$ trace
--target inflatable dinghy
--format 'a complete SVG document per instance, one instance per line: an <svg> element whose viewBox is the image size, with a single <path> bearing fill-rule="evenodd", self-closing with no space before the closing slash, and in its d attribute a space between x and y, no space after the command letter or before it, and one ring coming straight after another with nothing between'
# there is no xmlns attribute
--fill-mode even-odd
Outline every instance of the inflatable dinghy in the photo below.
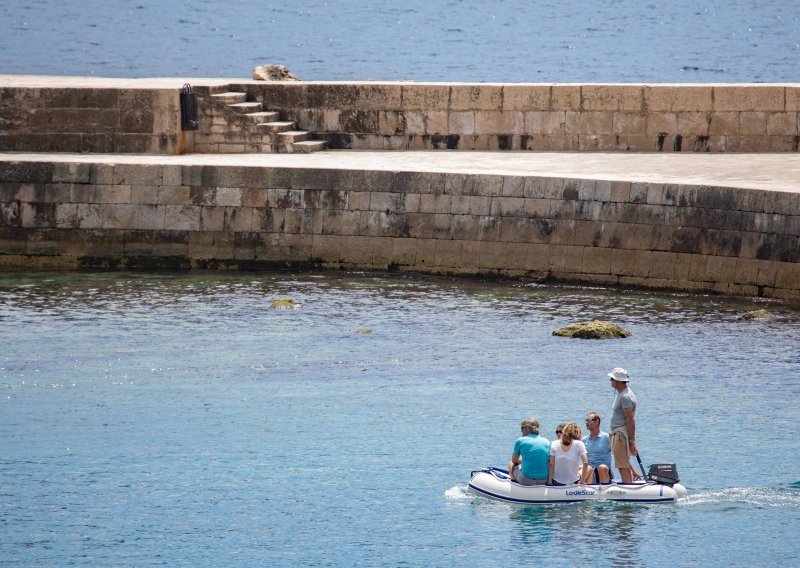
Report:
<svg viewBox="0 0 800 568"><path fill-rule="evenodd" d="M540 485L534 486L524 486L510 478L507 471L499 468L486 468L472 472L469 488L473 493L502 501L519 504L542 504L563 503L596 500L610 500L620 502L653 503L670 503L687 496L686 489L679 482L674 464L657 464L652 466L646 482L627 484L618 483L604 484L580 484L565 486Z"/></svg>

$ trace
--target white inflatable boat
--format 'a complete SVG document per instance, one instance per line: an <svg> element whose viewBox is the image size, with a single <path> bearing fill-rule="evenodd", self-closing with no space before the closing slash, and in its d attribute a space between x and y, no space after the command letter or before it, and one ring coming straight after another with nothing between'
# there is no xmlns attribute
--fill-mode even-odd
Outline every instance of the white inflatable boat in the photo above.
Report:
<svg viewBox="0 0 800 568"><path fill-rule="evenodd" d="M621 502L654 503L670 503L686 496L686 489L679 483L668 483L654 480L652 469L647 482L628 484L615 483L607 484L581 484L566 486L541 485L537 486L523 486L510 478L507 471L499 468L486 468L472 472L469 489L476 494L503 501L519 504L546 504L598 500L609 500Z"/></svg>

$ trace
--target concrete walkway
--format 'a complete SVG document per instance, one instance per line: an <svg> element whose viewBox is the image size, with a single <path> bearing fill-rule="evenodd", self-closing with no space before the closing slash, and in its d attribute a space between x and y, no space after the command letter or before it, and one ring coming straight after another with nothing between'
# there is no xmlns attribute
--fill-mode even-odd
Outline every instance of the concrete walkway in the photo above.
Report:
<svg viewBox="0 0 800 568"><path fill-rule="evenodd" d="M117 78L82 76L15 75L0 74L0 86L8 88L22 88L33 89L42 88L55 89L100 88L107 89L179 89L185 84L208 86L221 86L244 81L240 78L172 78L168 77L146 78Z"/></svg>
<svg viewBox="0 0 800 568"><path fill-rule="evenodd" d="M44 161L94 163L258 166L263 167L436 172L482 174L555 176L640 182L736 187L800 193L800 154L792 154L574 153L486 152L452 151L360 151L330 150L312 154L196 154L176 156L156 155L114 154L22 153L0 152L0 161Z"/></svg>

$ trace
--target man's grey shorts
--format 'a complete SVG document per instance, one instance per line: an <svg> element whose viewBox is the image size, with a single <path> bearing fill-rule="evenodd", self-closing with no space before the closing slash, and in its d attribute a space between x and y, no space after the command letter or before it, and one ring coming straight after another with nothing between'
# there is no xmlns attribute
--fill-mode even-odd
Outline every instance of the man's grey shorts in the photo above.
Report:
<svg viewBox="0 0 800 568"><path fill-rule="evenodd" d="M546 485L547 480L546 478L542 479L536 479L528 478L519 473L519 483L525 486Z"/></svg>

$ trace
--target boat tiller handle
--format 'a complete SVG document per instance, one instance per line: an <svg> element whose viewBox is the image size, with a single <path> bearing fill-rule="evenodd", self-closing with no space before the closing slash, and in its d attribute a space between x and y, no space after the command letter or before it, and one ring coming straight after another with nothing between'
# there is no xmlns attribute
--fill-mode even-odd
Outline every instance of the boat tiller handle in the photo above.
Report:
<svg viewBox="0 0 800 568"><path fill-rule="evenodd" d="M642 476L642 478L646 483L648 480L646 476L645 471L645 470L640 457L638 453L636 455L637 460L639 464Z"/></svg>

